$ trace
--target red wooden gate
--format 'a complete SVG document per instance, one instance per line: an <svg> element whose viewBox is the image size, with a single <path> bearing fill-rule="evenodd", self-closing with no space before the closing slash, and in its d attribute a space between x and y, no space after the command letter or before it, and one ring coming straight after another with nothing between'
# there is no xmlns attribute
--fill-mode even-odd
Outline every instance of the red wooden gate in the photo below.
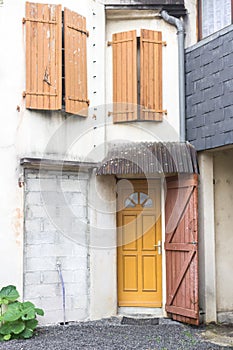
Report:
<svg viewBox="0 0 233 350"><path fill-rule="evenodd" d="M167 178L167 191L165 211L166 231L165 245L166 257L166 277L167 293L166 310L169 316L175 320L187 323L198 325L199 321L198 288L198 243L197 220L197 175L190 175Z"/></svg>

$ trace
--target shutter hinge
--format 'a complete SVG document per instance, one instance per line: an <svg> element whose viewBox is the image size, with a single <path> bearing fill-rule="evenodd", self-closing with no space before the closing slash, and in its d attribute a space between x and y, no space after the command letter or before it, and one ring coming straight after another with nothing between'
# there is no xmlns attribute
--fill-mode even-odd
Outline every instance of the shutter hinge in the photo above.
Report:
<svg viewBox="0 0 233 350"><path fill-rule="evenodd" d="M165 41L161 41L150 39L141 39L143 43L144 42L156 44L162 44L162 46L167 46L167 42Z"/></svg>
<svg viewBox="0 0 233 350"><path fill-rule="evenodd" d="M25 91L24 92L23 90L22 97L24 98L28 95L43 96L57 96L57 94L56 93L42 92Z"/></svg>
<svg viewBox="0 0 233 350"><path fill-rule="evenodd" d="M107 42L107 46L112 46L114 44L123 43L131 41L134 41L134 38L129 38L127 39L128 38L120 40L113 41L109 41Z"/></svg>
<svg viewBox="0 0 233 350"><path fill-rule="evenodd" d="M90 104L90 100L88 99L81 99L73 97L68 96L67 99L67 100L72 101L78 102L85 103L89 106Z"/></svg>
<svg viewBox="0 0 233 350"><path fill-rule="evenodd" d="M72 29L81 33L87 35L88 38L89 36L89 31L81 29L75 26L67 25L68 28Z"/></svg>
<svg viewBox="0 0 233 350"><path fill-rule="evenodd" d="M27 22L27 21L32 22L36 22L50 24L55 24L59 23L57 21L45 20L41 19L29 18L23 18L22 21L23 24Z"/></svg>
<svg viewBox="0 0 233 350"><path fill-rule="evenodd" d="M154 113L163 114L167 115L167 110L163 110L149 109L142 109L142 112Z"/></svg>

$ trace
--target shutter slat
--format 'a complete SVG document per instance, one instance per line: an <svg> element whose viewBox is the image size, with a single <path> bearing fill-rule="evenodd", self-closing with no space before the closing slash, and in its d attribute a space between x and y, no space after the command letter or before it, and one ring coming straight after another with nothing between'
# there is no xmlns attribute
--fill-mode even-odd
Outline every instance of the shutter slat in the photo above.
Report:
<svg viewBox="0 0 233 350"><path fill-rule="evenodd" d="M86 19L78 14L66 8L64 10L64 24L65 46L65 106L66 112L83 116L87 116L87 110L89 103L87 95L87 48L86 50L87 43L86 41L88 33L86 29Z"/></svg>
<svg viewBox="0 0 233 350"><path fill-rule="evenodd" d="M32 3L26 2L26 17L23 22L26 23L26 90L25 94L26 98L26 108L34 109L55 110L61 109L61 28L62 24L61 19L61 6Z"/></svg>
<svg viewBox="0 0 233 350"><path fill-rule="evenodd" d="M140 73L141 86L140 93L140 103L142 107L141 111L140 120L148 120L161 121L163 114L167 112L162 108L162 45L164 44L162 41L162 33L155 31L142 29L141 31L140 46L141 53L140 68Z"/></svg>
<svg viewBox="0 0 233 350"><path fill-rule="evenodd" d="M113 111L113 122L123 122L135 120L137 119L137 48L136 31L128 31L130 32L125 32L113 34L112 40L113 60L113 104L114 102Z"/></svg>

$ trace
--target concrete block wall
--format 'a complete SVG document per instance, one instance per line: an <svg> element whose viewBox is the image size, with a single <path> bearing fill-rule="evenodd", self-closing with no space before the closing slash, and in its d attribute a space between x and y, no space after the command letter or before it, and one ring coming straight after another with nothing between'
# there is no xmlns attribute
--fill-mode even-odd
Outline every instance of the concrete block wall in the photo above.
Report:
<svg viewBox="0 0 233 350"><path fill-rule="evenodd" d="M40 318L41 323L45 324L63 322L62 299L62 287L57 268L57 263L60 262L65 286L66 298L66 321L75 321L87 319L89 315L89 264L88 241L87 194L88 173L79 173L31 170L27 170L25 174L25 226L24 249L24 300L29 300L45 310L45 317Z"/></svg>
<svg viewBox="0 0 233 350"><path fill-rule="evenodd" d="M202 40L186 50L186 123L187 139L195 146L198 151L214 148L226 145L233 144L233 101L232 97L233 89L233 27L232 25Z"/></svg>

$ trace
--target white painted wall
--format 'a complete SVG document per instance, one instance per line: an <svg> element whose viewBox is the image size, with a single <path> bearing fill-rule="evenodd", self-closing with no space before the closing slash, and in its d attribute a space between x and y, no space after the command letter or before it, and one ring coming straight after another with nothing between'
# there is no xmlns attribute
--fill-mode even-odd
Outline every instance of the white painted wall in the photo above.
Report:
<svg viewBox="0 0 233 350"><path fill-rule="evenodd" d="M190 46L195 44L198 40L198 22L197 18L198 14L198 1L196 0L185 0L185 6L187 10L187 14L184 20L185 30L185 46L186 48Z"/></svg>
<svg viewBox="0 0 233 350"><path fill-rule="evenodd" d="M213 180L214 176L213 169L213 154L206 152L200 152L198 158L200 170L199 185L199 199L198 203L199 223L198 231L199 241L199 278L200 308L204 313L204 318L207 323L217 321L216 314L216 278L215 255L215 245L214 204L214 193Z"/></svg>
<svg viewBox="0 0 233 350"><path fill-rule="evenodd" d="M90 319L97 319L116 315L117 311L117 246L116 223L116 180L114 176L107 176L97 177L94 172L90 180L89 194L89 206L90 228Z"/></svg>
<svg viewBox="0 0 233 350"><path fill-rule="evenodd" d="M216 274L217 296L217 310L220 315L220 321L226 321L227 313L231 314L231 323L233 320L233 290L231 282L232 276L233 256L232 252L233 242L233 214L232 210L233 206L233 165L232 161L233 157L233 149L220 151L214 153L214 167L215 189L215 221L216 243Z"/></svg>

